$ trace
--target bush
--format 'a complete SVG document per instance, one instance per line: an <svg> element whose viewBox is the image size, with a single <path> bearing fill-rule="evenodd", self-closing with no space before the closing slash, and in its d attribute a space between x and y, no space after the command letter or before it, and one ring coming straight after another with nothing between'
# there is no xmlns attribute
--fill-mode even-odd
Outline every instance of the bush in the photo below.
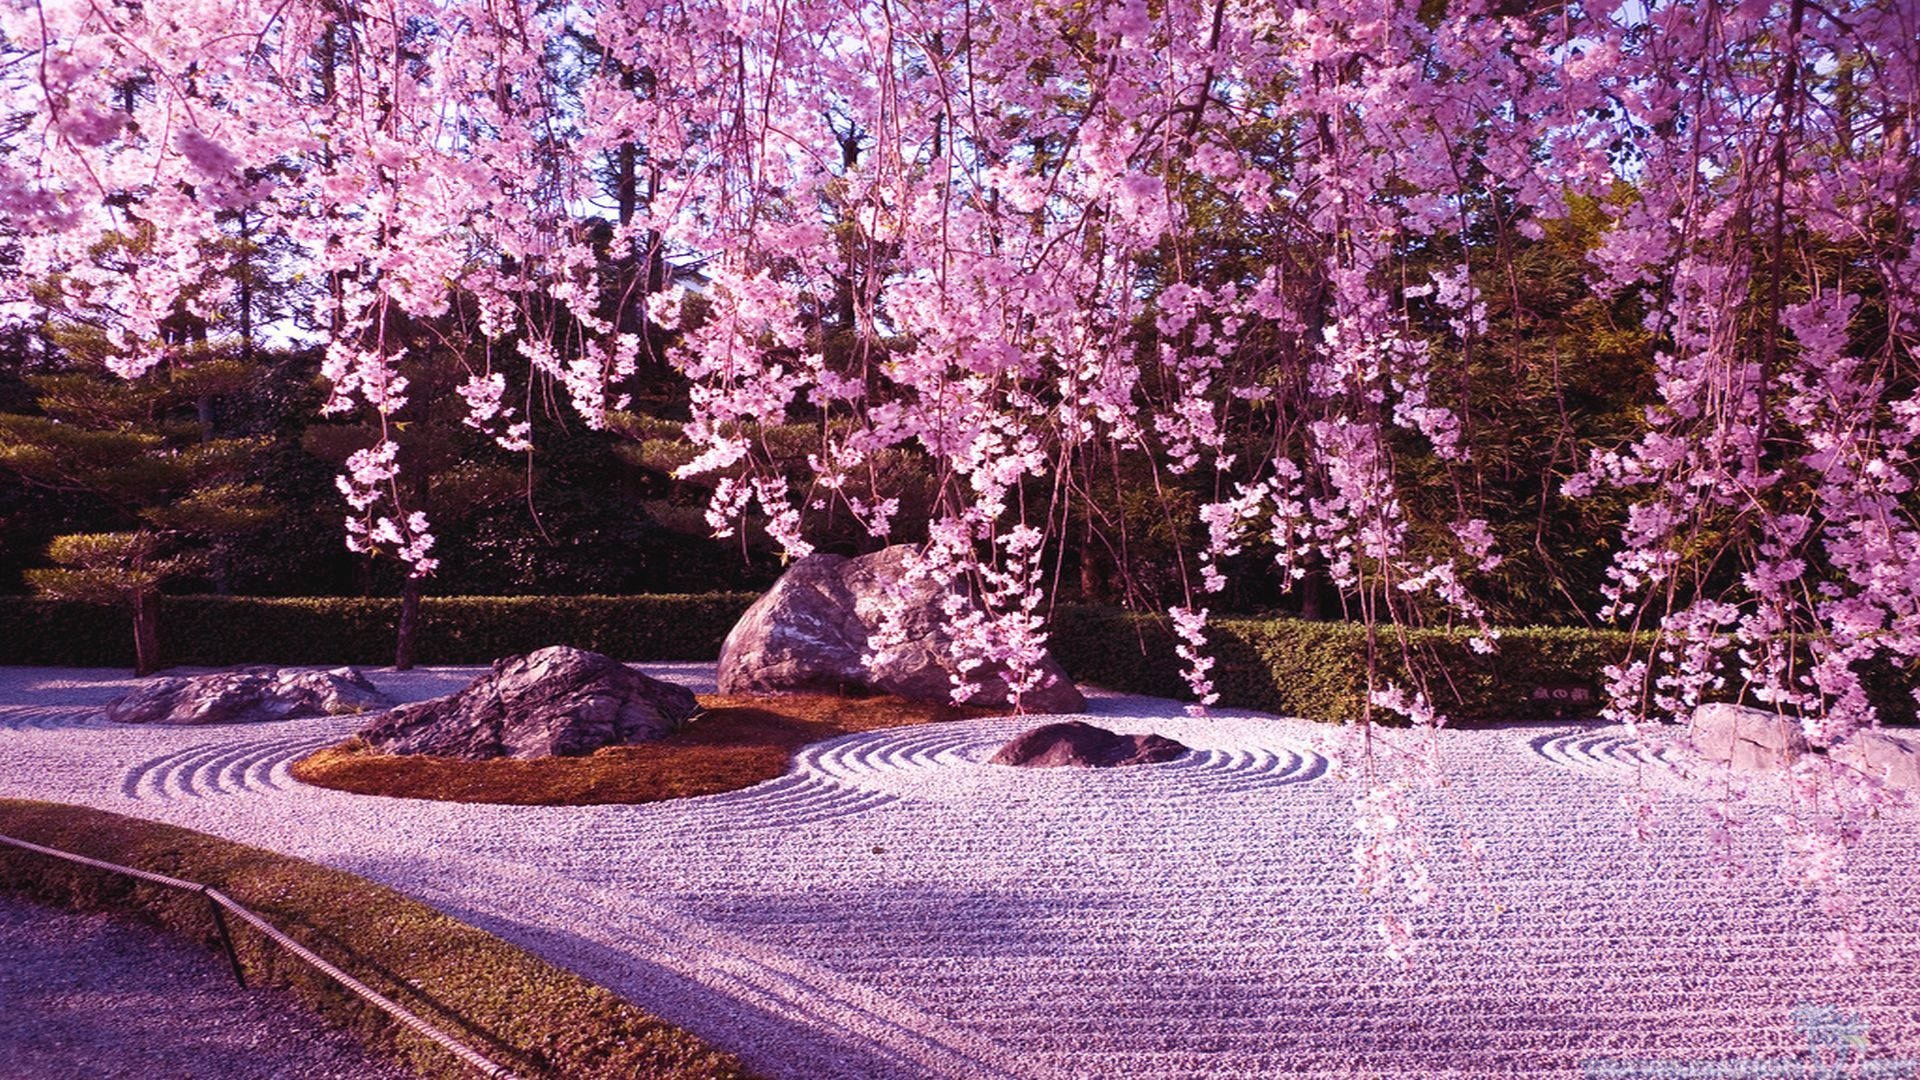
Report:
<svg viewBox="0 0 1920 1080"><path fill-rule="evenodd" d="M124 609L48 599L0 597L0 664L24 664L90 667L133 667L134 660L131 617Z"/></svg>
<svg viewBox="0 0 1920 1080"><path fill-rule="evenodd" d="M431 597L423 600L418 660L423 663L480 663L554 644L574 645L626 660L713 660L727 632L755 597L747 593L609 597ZM1428 674L1431 697L1449 718L1469 722L1591 713L1599 703L1601 668L1625 656L1630 638L1621 631L1523 626L1504 629L1494 654L1474 653L1463 630L1410 630L1406 643ZM395 599L163 597L161 628L162 656L171 663L216 666L244 663L385 665L391 661L399 602ZM1213 677L1224 704L1328 721L1357 718L1365 702L1366 629L1346 623L1228 617L1210 624ZM1170 628L1163 618L1106 607L1064 606L1053 613L1051 650L1075 680L1132 692L1187 699ZM130 621L122 610L52 600L0 597L0 664L127 667L133 662ZM1866 668L1871 696L1888 723L1914 722L1911 673L1881 664ZM1392 628L1382 628L1377 650L1384 679L1406 682L1401 645ZM1549 696L1555 691L1585 693L1585 700Z"/></svg>
<svg viewBox="0 0 1920 1080"><path fill-rule="evenodd" d="M613 597L430 597L423 600L418 659L421 663L481 663L554 644L566 644L625 659L712 660L726 634L755 597L749 593ZM161 654L169 663L215 666L245 663L378 665L392 662L398 599L164 596L160 622ZM0 663L95 667L128 667L133 661L130 618L123 610L50 600L0 597Z"/></svg>
<svg viewBox="0 0 1920 1080"><path fill-rule="evenodd" d="M1503 629L1496 652L1486 655L1472 651L1466 631L1420 630L1407 632L1407 646L1430 675L1429 689L1440 710L1454 720L1477 721L1587 714L1598 706L1601 668L1624 655L1630 638L1619 631L1529 627ZM1364 626L1286 619L1225 619L1210 624L1210 648L1217 661L1212 674L1223 704L1336 723L1357 718L1365 705L1368 642ZM1063 666L1078 680L1127 691L1188 699L1170 627L1160 618L1110 608L1075 607L1056 612L1052 648ZM1401 644L1391 628L1382 628L1375 646L1384 680L1406 681Z"/></svg>

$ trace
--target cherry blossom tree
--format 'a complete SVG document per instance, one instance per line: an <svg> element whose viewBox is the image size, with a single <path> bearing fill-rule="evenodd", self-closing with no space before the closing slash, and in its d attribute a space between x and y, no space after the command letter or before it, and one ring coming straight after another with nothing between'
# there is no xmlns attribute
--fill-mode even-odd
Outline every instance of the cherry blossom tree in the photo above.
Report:
<svg viewBox="0 0 1920 1080"><path fill-rule="evenodd" d="M38 0L4 12L7 111L22 118L0 168L18 250L5 272L8 300L111 307L120 371L137 375L165 353L164 319L211 299L192 290L235 208L288 231L326 280L328 410L401 423L413 358L398 323L444 316L454 295L474 296L483 351L462 388L473 422L508 451L527 452L526 410L555 394L594 427L625 406L619 385L673 329L667 360L691 381L690 476L716 474L711 520L723 534L751 509L790 556L809 552L803 513L836 502L884 538L899 506L870 480L880 455L909 448L930 460L938 483L917 572L971 585L984 610L953 613L968 664L1003 661L1021 678L1045 643L1044 590L1063 526L1091 493L1087 462L1138 459L1157 485L1209 494L1162 508L1198 530L1172 620L1197 709L1213 703L1207 623L1231 560L1259 550L1290 577L1323 567L1381 652L1409 625L1442 620L1497 648L1471 582L1503 558L1472 489L1470 375L1481 352L1533 332L1523 319L1491 317L1490 293L1517 291L1519 257L1582 205L1605 218L1586 260L1591 288L1641 313L1656 390L1637 440L1598 452L1567 493L1619 487L1635 499L1613 568L1608 614L1647 631L1610 676L1617 719L1676 718L1706 695L1744 693L1802 716L1815 745L1836 746L1878 719L1858 674L1866 661L1920 658L1920 538L1914 530L1913 300L1920 279L1917 14L1901 0L1576 3L1176 0L1003 4L980 0L601 0L546 7L512 0L156 0L121 6ZM1386 739L1363 723L1350 767L1363 779L1359 876L1390 910L1430 893L1405 798L1433 776L1431 739ZM431 522L407 498L390 438L347 463L348 539L433 571ZM1864 780L1810 764L1795 835L1843 933L1852 922L1834 867L1878 796ZM770 466L765 432L804 420L820 432L805 484ZM1442 722L1428 687L1370 678L1370 703L1431 731ZM76 254L127 233L142 237L137 260L105 269ZM673 262L701 267L697 296L633 269ZM594 209L605 176L619 177L616 212ZM1408 935L1391 913L1380 928L1393 949ZM594 228L611 231L612 259L598 258Z"/></svg>

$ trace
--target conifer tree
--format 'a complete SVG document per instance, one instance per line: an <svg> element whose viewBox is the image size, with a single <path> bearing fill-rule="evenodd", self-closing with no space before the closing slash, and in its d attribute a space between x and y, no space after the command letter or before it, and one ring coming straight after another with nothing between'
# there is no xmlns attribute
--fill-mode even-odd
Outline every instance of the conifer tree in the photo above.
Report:
<svg viewBox="0 0 1920 1080"><path fill-rule="evenodd" d="M143 675L158 668L157 598L161 584L194 570L219 574L232 543L269 525L279 511L258 484L247 482L247 471L264 447L264 439L217 436L208 403L245 385L249 376L238 362L210 357L195 363L183 357L134 380L119 379L90 357L104 340L79 331L63 335L64 354L78 358L71 369L25 377L35 396L32 412L0 413L0 466L36 488L92 496L109 506L124 527L108 532L56 536L47 553L58 569L28 571L28 582L45 595L102 603L128 603L134 615L137 667Z"/></svg>

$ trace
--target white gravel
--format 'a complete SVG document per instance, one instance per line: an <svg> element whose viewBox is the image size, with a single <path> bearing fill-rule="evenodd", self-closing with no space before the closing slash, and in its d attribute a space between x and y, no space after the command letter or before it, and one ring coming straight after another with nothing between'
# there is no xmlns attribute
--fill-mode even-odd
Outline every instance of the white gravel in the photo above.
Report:
<svg viewBox="0 0 1920 1080"><path fill-rule="evenodd" d="M90 1080L200 1077L227 1080L400 1080L410 1074L370 1056L346 1031L335 1028L288 993L271 989L238 989L221 957L153 927L124 918L64 911L0 893L0 1075L12 1080Z"/></svg>
<svg viewBox="0 0 1920 1080"><path fill-rule="evenodd" d="M973 1076L1565 1075L1772 1076L1835 1057L1883 1076L1920 1073L1920 831L1910 810L1876 824L1851 866L1869 913L1862 968L1834 967L1812 898L1781 882L1764 791L1739 842L1754 870L1730 881L1719 878L1703 835L1709 804L1616 730L1564 725L1443 733L1450 789L1424 814L1445 894L1412 921L1427 947L1407 965L1384 960L1352 882L1352 787L1326 769L1324 727L1245 713L1189 719L1170 701L1095 693L1091 708L1109 728L1166 733L1201 750L1171 764L1118 770L1033 772L983 764L996 743L1035 720L995 719L854 735L807 748L788 776L742 792L642 807L524 808L395 800L312 789L287 777L288 761L357 727L353 720L295 721L238 728L161 729L106 726L96 709L129 685L124 672L0 669L0 794L63 800L169 821L328 863L390 884L557 961L784 1077ZM415 699L458 688L479 668L368 674L396 697ZM1626 796L1642 780L1654 809L1652 845L1628 840ZM1464 832L1489 844L1488 871L1473 879L1453 855ZM708 689L711 666L640 664L650 672Z"/></svg>

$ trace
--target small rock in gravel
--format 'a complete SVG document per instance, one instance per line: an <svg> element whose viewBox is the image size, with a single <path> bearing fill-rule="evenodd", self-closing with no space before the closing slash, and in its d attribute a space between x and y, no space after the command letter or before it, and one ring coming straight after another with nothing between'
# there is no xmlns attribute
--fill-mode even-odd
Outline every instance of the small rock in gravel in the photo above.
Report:
<svg viewBox="0 0 1920 1080"><path fill-rule="evenodd" d="M326 671L294 670L255 666L197 676L150 678L108 707L107 719L120 723L197 724L262 722L374 711L392 703L355 668L344 667Z"/></svg>
<svg viewBox="0 0 1920 1080"><path fill-rule="evenodd" d="M1029 767L1079 766L1084 767L1115 767L1171 761L1189 750L1187 746L1158 734L1122 735L1079 721L1046 724L1026 732L1002 746L989 761L995 764Z"/></svg>
<svg viewBox="0 0 1920 1080"><path fill-rule="evenodd" d="M473 760L587 755L605 746L626 745L660 738L686 722L699 708L692 690L649 677L604 655L563 645L496 661L490 671L453 695L396 707L360 734L373 749L390 754L424 754Z"/></svg>

